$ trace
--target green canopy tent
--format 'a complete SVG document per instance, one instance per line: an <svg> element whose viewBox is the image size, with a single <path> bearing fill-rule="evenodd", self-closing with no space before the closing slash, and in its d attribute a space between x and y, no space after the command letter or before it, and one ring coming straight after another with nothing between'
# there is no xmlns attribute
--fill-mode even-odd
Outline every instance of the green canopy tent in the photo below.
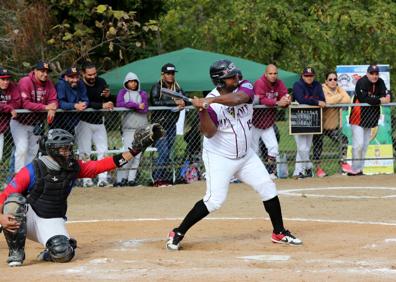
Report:
<svg viewBox="0 0 396 282"><path fill-rule="evenodd" d="M173 63L178 71L176 77L176 79L185 92L199 91L205 91L212 90L214 86L211 81L209 75L209 67L214 61L222 59L228 59L235 63L236 66L241 69L244 79L248 79L252 82L256 81L264 72L266 65L240 58L221 54L188 48L184 48L179 50L140 60L112 70L100 76L107 81L113 94L116 94L122 86L125 75L129 72L133 72L137 74L141 83L141 89L149 91L152 85L160 79L160 74L161 66L167 63ZM283 80L287 87L291 88L294 82L299 79L299 75L295 73L285 71L278 69L279 77Z"/></svg>

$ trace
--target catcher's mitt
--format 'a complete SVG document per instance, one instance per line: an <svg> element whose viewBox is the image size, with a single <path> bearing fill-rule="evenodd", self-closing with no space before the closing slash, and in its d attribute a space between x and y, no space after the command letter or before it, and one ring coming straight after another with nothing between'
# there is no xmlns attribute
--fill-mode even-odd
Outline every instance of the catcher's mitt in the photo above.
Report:
<svg viewBox="0 0 396 282"><path fill-rule="evenodd" d="M145 149L153 144L159 139L164 136L165 132L163 128L160 124L156 123L152 123L154 124L149 125L146 127L141 127L137 129L134 135L134 140L132 143L132 149L136 151L144 151Z"/></svg>

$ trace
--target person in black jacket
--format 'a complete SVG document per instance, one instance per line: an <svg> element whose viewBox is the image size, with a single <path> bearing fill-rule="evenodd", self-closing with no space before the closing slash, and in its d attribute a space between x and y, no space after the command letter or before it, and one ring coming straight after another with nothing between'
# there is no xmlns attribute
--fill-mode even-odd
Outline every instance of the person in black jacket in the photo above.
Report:
<svg viewBox="0 0 396 282"><path fill-rule="evenodd" d="M156 106L168 107L168 109L155 110L151 112L151 123L160 123L166 131L166 137L159 140L155 145L158 152L158 156L155 162L155 167L153 171L153 185L157 187L165 187L173 184L173 178L171 170L168 166L170 165L170 153L176 137L176 124L178 120L180 110L184 108L185 104L183 100L175 100L169 96L161 94L161 88L167 88L175 91L180 92L184 95L184 92L175 80L175 74L177 71L175 65L168 63L161 67L161 78L157 83L152 86L150 93L150 106Z"/></svg>
<svg viewBox="0 0 396 282"><path fill-rule="evenodd" d="M353 99L353 103L367 103L372 105L368 107L356 106L352 107L349 121L351 125L352 133L352 172L348 173L348 176L363 175L364 161L370 140L371 133L371 129L377 127L380 116L380 104L390 103L390 95L387 95L387 90L384 81L379 76L379 67L376 65L370 65L367 70L367 74L358 80L355 89L355 95Z"/></svg>
<svg viewBox="0 0 396 282"><path fill-rule="evenodd" d="M76 136L80 158L88 161L91 153L92 141L95 145L98 154L98 160L103 158L108 149L107 132L104 123L104 119L103 112L97 112L85 113L81 115L80 121L76 129ZM90 62L86 62L82 67L82 71L83 81L86 88L89 102L89 107L97 110L101 109L108 110L113 110L116 98L116 97L112 96L105 80L97 76L97 71L95 65ZM107 182L107 171L98 175L98 181L97 186L104 187L111 185ZM83 185L85 187L93 186L92 180L88 178L84 178Z"/></svg>

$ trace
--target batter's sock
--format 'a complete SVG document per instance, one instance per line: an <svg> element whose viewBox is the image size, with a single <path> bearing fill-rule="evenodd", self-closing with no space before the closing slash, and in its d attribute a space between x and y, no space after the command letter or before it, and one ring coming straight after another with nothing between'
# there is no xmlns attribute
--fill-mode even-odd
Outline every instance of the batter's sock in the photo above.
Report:
<svg viewBox="0 0 396 282"><path fill-rule="evenodd" d="M282 214L281 209L280 202L278 196L275 197L267 201L263 201L263 202L265 209L269 215L273 226L274 231L273 232L277 234L285 230L283 224Z"/></svg>
<svg viewBox="0 0 396 282"><path fill-rule="evenodd" d="M177 232L179 232L184 235L192 226L205 217L209 214L209 212L206 206L203 201L204 200L199 200L195 205L190 211L177 229Z"/></svg>

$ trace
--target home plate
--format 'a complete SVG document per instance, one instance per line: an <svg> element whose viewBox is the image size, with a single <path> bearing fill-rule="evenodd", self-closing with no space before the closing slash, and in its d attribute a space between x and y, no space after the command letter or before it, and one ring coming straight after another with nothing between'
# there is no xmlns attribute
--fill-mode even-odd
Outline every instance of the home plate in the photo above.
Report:
<svg viewBox="0 0 396 282"><path fill-rule="evenodd" d="M278 261L288 261L290 258L290 256L286 255L256 255L252 256L249 256L237 257L246 260L252 260L269 262Z"/></svg>

